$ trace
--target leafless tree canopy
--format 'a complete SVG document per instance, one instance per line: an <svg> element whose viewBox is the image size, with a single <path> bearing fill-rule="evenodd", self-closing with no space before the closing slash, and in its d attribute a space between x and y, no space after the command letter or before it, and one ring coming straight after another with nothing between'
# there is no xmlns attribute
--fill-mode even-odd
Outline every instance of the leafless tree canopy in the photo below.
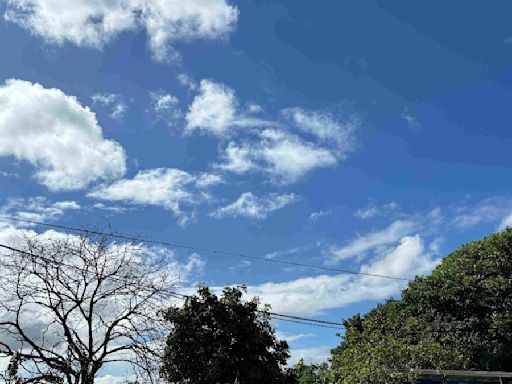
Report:
<svg viewBox="0 0 512 384"><path fill-rule="evenodd" d="M158 371L157 367L160 350L160 341L166 332L158 312L163 309L175 282L173 275L155 258L155 254L135 244L120 244L113 242L109 236L88 234L79 236L48 232L43 236L23 236L17 248L25 252L2 250L0 254L0 355L11 358L11 370L3 373L3 381L30 383L92 384L100 370L107 364L127 362L133 365L138 373L145 374L145 382L156 382ZM14 377L16 365L18 381Z"/></svg>

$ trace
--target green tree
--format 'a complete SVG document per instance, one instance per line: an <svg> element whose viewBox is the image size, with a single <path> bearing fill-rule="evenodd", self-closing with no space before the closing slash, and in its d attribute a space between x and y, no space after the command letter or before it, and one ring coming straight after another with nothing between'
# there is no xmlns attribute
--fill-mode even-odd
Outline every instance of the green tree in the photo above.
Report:
<svg viewBox="0 0 512 384"><path fill-rule="evenodd" d="M206 287L199 287L196 295L189 297L181 308L174 307L167 310L164 317L172 326L172 330L167 339L165 353L160 374L170 383L213 384L289 383L292 379L284 367L289 356L287 343L276 339L274 329L270 323L268 314L264 311L258 311L259 303L256 298L246 302L241 300L245 287L225 288L220 299Z"/></svg>
<svg viewBox="0 0 512 384"><path fill-rule="evenodd" d="M328 363L316 364L307 365L302 358L293 368L293 374L295 378L297 384L326 384L330 383L328 375L329 372Z"/></svg>
<svg viewBox="0 0 512 384"><path fill-rule="evenodd" d="M363 317L357 315L345 321L345 333L340 344L332 353L332 365L331 374L335 383L398 383L414 379L415 370L419 368L442 369L512 370L512 228L483 239L464 245L446 257L430 276L416 278L403 292L400 300L391 300L378 306Z"/></svg>

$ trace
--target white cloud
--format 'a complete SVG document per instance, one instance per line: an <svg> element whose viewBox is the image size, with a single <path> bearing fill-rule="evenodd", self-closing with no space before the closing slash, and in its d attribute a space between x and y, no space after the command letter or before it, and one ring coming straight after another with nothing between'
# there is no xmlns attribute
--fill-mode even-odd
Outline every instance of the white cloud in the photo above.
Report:
<svg viewBox="0 0 512 384"><path fill-rule="evenodd" d="M510 198L498 197L491 197L472 205L466 204L455 208L455 212L453 216L452 224L459 230L464 230L473 227L482 223L486 223L499 222L512 208L512 201Z"/></svg>
<svg viewBox="0 0 512 384"><path fill-rule="evenodd" d="M242 216L257 219L264 219L271 213L282 208L291 203L295 202L298 198L293 194L282 194L284 195L271 194L263 198L258 197L249 192L245 192L234 202L224 207L219 208L210 215L216 218L231 217L237 217Z"/></svg>
<svg viewBox="0 0 512 384"><path fill-rule="evenodd" d="M400 117L406 123L407 127L416 132L420 132L422 128L422 124L417 120L417 118L406 110L404 110Z"/></svg>
<svg viewBox="0 0 512 384"><path fill-rule="evenodd" d="M82 189L98 179L107 180L123 176L126 170L124 149L117 143L104 138L95 116L88 108L81 105L75 97L69 96L56 88L45 89L41 85L19 80L8 80L0 89L0 156L12 156L18 159L27 161L36 167L36 179L53 191Z"/></svg>
<svg viewBox="0 0 512 384"><path fill-rule="evenodd" d="M322 141L330 144L334 143L343 158L348 151L352 149L353 143L353 134L357 126L357 122L348 122L340 123L332 114L313 111L307 111L298 107L283 110L282 114L291 120L294 125L301 131L314 135Z"/></svg>
<svg viewBox="0 0 512 384"><path fill-rule="evenodd" d="M98 187L87 195L90 197L108 201L120 201L133 204L161 206L171 211L180 218L180 223L185 224L193 217L182 212L182 205L194 205L209 198L207 193L196 188L205 188L215 184L212 182L205 182L209 177L204 174L196 177L182 170L171 168L158 168L141 171L135 175L133 179L125 179L119 180L109 185Z"/></svg>
<svg viewBox="0 0 512 384"><path fill-rule="evenodd" d="M204 79L200 83L198 92L192 102L186 115L185 133L190 134L195 131L203 132L222 139L231 138L228 144L221 147L221 162L213 165L218 169L239 174L250 172L259 172L264 174L277 184L284 184L296 182L310 172L317 168L334 166L345 159L354 146L354 132L358 124L354 119L343 123L335 119L333 115L316 111L307 111L299 107L282 110L276 118L264 119L257 115L263 113L261 106L250 102L242 111L234 90L223 84Z"/></svg>
<svg viewBox="0 0 512 384"><path fill-rule="evenodd" d="M254 156L249 145L244 145L240 146L234 142L230 142L227 146L223 155L224 162L220 164L216 164L215 167L225 171L233 172L237 174L242 174L254 170L258 169L257 164L252 159ZM252 150L256 150L253 147Z"/></svg>
<svg viewBox="0 0 512 384"><path fill-rule="evenodd" d="M342 247L332 251L332 261L338 261L359 255L381 246L385 246L396 242L404 236L409 234L417 228L418 224L411 220L396 220L387 227L381 230L358 237Z"/></svg>
<svg viewBox="0 0 512 384"><path fill-rule="evenodd" d="M177 75L177 79L179 83L190 91L195 91L198 87L197 83L188 75L184 73L181 73Z"/></svg>
<svg viewBox="0 0 512 384"><path fill-rule="evenodd" d="M156 117L161 120L166 122L170 125L172 125L179 121L183 118L183 113L179 106L179 101L177 97L172 95L161 92L150 92L151 102L151 108Z"/></svg>
<svg viewBox="0 0 512 384"><path fill-rule="evenodd" d="M201 173L197 178L196 182L196 186L201 189L207 188L216 185L223 183L223 179L220 175L216 174L206 173Z"/></svg>
<svg viewBox="0 0 512 384"><path fill-rule="evenodd" d="M277 331L276 334L276 338L280 340L285 340L289 343L292 343L299 340L306 338L314 337L315 335L311 333L306 334L302 333L298 334L291 334L283 332Z"/></svg>
<svg viewBox="0 0 512 384"><path fill-rule="evenodd" d="M186 134L198 130L210 134L214 136L223 137L231 135L236 128L265 126L270 124L269 122L243 114L238 109L238 102L234 90L223 84L214 82L210 80L203 79L200 83L198 93L193 100L186 115L186 119L187 123L185 129Z"/></svg>
<svg viewBox="0 0 512 384"><path fill-rule="evenodd" d="M126 211L126 208L122 207L112 206L108 206L102 203L96 203L94 204L93 204L92 208L101 210L108 211L115 213L121 213Z"/></svg>
<svg viewBox="0 0 512 384"><path fill-rule="evenodd" d="M207 80L202 80L200 84L200 91L193 101L186 116L187 123L185 131L190 132L196 129L203 130L214 135L219 136L225 135L232 125L235 119L237 106L235 95L233 90L224 85Z"/></svg>
<svg viewBox="0 0 512 384"><path fill-rule="evenodd" d="M324 210L326 211L321 210L321 211L312 212L309 218L310 220L314 222L324 217L328 216L332 214L332 210Z"/></svg>
<svg viewBox="0 0 512 384"><path fill-rule="evenodd" d="M439 263L440 259L435 259L432 250L438 249L434 243L428 250L424 247L424 243L420 236L417 234L413 236L405 236L401 238L398 245L372 260L370 264L365 265L361 268L361 272L372 274L388 276L410 278L416 275L421 275L429 272ZM370 279L374 280L382 278L366 276L366 280Z"/></svg>
<svg viewBox="0 0 512 384"><path fill-rule="evenodd" d="M134 376L118 376L107 375L96 378L95 379L95 383L98 384L124 384L134 382L136 382L136 377Z"/></svg>
<svg viewBox="0 0 512 384"><path fill-rule="evenodd" d="M276 251L265 254L264 257L266 259L273 259L277 257L288 255L288 256L293 254L302 253L314 247L311 245L305 245L303 246L292 247L290 248Z"/></svg>
<svg viewBox="0 0 512 384"><path fill-rule="evenodd" d="M292 348L290 351L291 356L288 361L288 366L293 366L303 359L306 364L320 364L327 361L330 356L330 352L333 347L328 346L324 345L324 346L311 347L307 348Z"/></svg>
<svg viewBox="0 0 512 384"><path fill-rule="evenodd" d="M148 267L146 278L154 278L157 284L167 284L174 287L180 283L190 284L190 280L203 270L205 263L198 254L191 254L184 263L179 262L174 252L163 247L148 247L142 244L125 248L123 244L117 242L109 245L102 244L101 254L112 254L111 260L105 264L105 268L114 268L122 257L122 264L131 263L130 275L138 272L133 270L134 264L142 269ZM25 333L31 336L36 343L42 346L49 345L63 337L62 329L56 325L55 320L44 304L34 303L29 300L20 312L21 323ZM77 236L51 230L40 232L28 229L21 229L0 221L0 243L25 250L27 238L44 244L47 242L65 240L67 244L75 244L80 240ZM103 334L110 323L126 309L125 297L108 295L101 305L95 305L95 321L100 318L94 330L94 340L101 340ZM123 376L131 376L134 368L129 364L121 361L116 363L116 356L112 356L112 363L105 366L96 381L102 383L118 383L125 382ZM70 311L69 324L76 331L76 335L83 341L89 337L83 333L87 328L79 314ZM12 271L9 263L0 263L0 279L3 287L9 287L12 282L12 274L6 273ZM13 291L4 289L0 294L0 298L4 303L15 302L6 299L12 299ZM66 261L70 265L83 266L83 261L70 255ZM0 332L4 336L9 335L3 341L15 346L14 341L6 331ZM90 252L95 253L99 245L91 242L86 246ZM156 304L148 300L147 307L141 307L141 312L148 311ZM11 258L10 253L0 252L0 259ZM119 339L110 343L110 348L118 342L123 344L126 339ZM37 280L32 279L23 281L34 287ZM6 360L0 357L0 370L6 364ZM10 315L5 311L0 311L0 319ZM171 305L172 301L164 303L158 301L159 305ZM59 352L59 347L55 344L55 351ZM149 272L157 267L159 271Z"/></svg>
<svg viewBox="0 0 512 384"><path fill-rule="evenodd" d="M323 314L327 309L340 308L358 302L366 300L382 300L390 297L400 292L406 285L406 281L389 279L380 277L342 274L336 275L322 275L306 277L279 283L269 282L262 284L248 287L248 297L259 296L262 303L270 303L274 312L283 313L300 316L315 316ZM387 249L377 254L367 263L361 266L360 272L386 275L402 278L412 278L417 274L424 274L430 272L438 262L437 255L430 249L434 247L426 247L419 235L401 237L398 245Z"/></svg>
<svg viewBox="0 0 512 384"><path fill-rule="evenodd" d="M199 254L193 253L195 254L190 255L187 262L183 267L184 271L186 271L188 274L193 273L202 273L204 270L205 265L206 267L206 262L203 260Z"/></svg>
<svg viewBox="0 0 512 384"><path fill-rule="evenodd" d="M259 141L249 141L238 144L230 142L223 157L224 162L215 166L220 169L241 174L250 171L259 171L269 175L273 182L279 184L286 184L295 182L316 168L332 166L336 165L338 160L335 154L328 149L306 141L295 135L275 129L266 129L259 134Z"/></svg>
<svg viewBox="0 0 512 384"><path fill-rule="evenodd" d="M508 227L512 227L512 212L509 213L509 214L502 219L500 223L498 228L499 230L503 230Z"/></svg>
<svg viewBox="0 0 512 384"><path fill-rule="evenodd" d="M354 214L355 217L362 219L369 219L374 217L383 215L387 213L395 211L399 208L398 204L394 202L390 202L381 206L380 207L372 203L365 207L358 209Z"/></svg>
<svg viewBox="0 0 512 384"><path fill-rule="evenodd" d="M24 198L12 198L8 199L5 205L0 208L0 212L4 215L15 217L20 219L41 222L45 222L50 220L54 220L64 215L66 211L73 210L80 210L80 205L75 201L60 201L53 203L46 198L41 196L26 199ZM20 226L33 226L29 223L26 223L20 222Z"/></svg>
<svg viewBox="0 0 512 384"><path fill-rule="evenodd" d="M109 117L110 117L116 120L122 121L127 110L127 106L124 101L121 95L117 94L109 93L100 93L92 96L93 106L99 104L109 108L110 110Z"/></svg>
<svg viewBox="0 0 512 384"><path fill-rule="evenodd" d="M171 54L177 55L172 48L172 44L179 41L188 41L198 39L223 39L234 29L238 16L237 8L228 4L225 0L123 0L101 1L79 0L6 0L6 8L5 19L19 25L47 41L61 45L67 42L80 46L102 48L123 32L144 29L148 36L150 49L155 59L161 61L167 60Z"/></svg>

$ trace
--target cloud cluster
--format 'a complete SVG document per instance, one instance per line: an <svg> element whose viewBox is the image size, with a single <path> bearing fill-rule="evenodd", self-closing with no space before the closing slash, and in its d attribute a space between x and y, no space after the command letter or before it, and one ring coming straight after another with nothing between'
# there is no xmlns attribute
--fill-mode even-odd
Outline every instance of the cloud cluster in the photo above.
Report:
<svg viewBox="0 0 512 384"><path fill-rule="evenodd" d="M317 316L329 309L340 308L358 302L368 300L383 300L396 294L407 285L405 281L388 279L380 277L342 274L335 275L322 275L305 277L278 283L270 282L248 287L248 296L259 296L262 302L271 304L273 311L283 313L301 316ZM409 278L430 272L439 262L438 256L433 250L431 243L427 246L422 238L418 235L406 236L399 240L398 244L376 253L370 260L359 268L359 272Z"/></svg>
<svg viewBox="0 0 512 384"><path fill-rule="evenodd" d="M238 9L228 4L225 0L119 0L106 1L72 0L6 0L5 19L17 24L49 42L61 45L68 42L79 46L101 48L113 40L120 34L127 31L145 30L148 37L150 50L156 60L163 61L176 54L172 47L174 42L201 39L224 39L234 28L238 18Z"/></svg>
<svg viewBox="0 0 512 384"><path fill-rule="evenodd" d="M57 219L62 216L68 211L80 210L80 206L78 202L72 200L66 201L50 202L46 197L40 196L26 199L18 197L8 199L5 205L0 208L0 214L15 217L20 219L40 222L44 222ZM30 223L20 223L20 225L26 225L31 226Z"/></svg>
<svg viewBox="0 0 512 384"><path fill-rule="evenodd" d="M163 207L173 212L176 216L180 218L180 223L185 224L192 218L182 210L182 205L194 205L209 198L206 189L222 181L218 176L209 174L202 174L195 176L181 170L173 168L158 168L140 171L131 179L121 179L109 185L101 186L88 193L88 196L94 198L106 201L124 202L133 204L150 205Z"/></svg>
<svg viewBox="0 0 512 384"><path fill-rule="evenodd" d="M124 149L117 143L104 138L95 116L88 108L81 105L75 97L69 96L58 89L53 88L47 89L38 84L19 80L8 80L0 89L0 156L11 156L31 163L36 169L36 179L53 191L74 190L84 188L99 179L107 180L122 177L126 170Z"/></svg>
<svg viewBox="0 0 512 384"><path fill-rule="evenodd" d="M288 184L296 182L315 169L334 166L344 159L354 146L354 133L358 124L352 118L342 123L333 115L325 112L309 111L296 107L281 110L273 119L264 119L259 116L263 111L260 105L250 104L243 110L233 89L223 84L208 80L202 80L190 105L185 118L184 133L200 132L219 138L222 144L220 151L221 162L214 163L214 167L225 172L240 174L255 172L263 174L276 184Z"/></svg>
<svg viewBox="0 0 512 384"><path fill-rule="evenodd" d="M242 216L261 220L266 218L269 214L286 206L296 201L297 197L293 194L284 194L280 195L276 194L271 194L265 197L258 197L250 192L245 192L236 201L224 207L220 207L210 215L216 218L231 217L238 217Z"/></svg>

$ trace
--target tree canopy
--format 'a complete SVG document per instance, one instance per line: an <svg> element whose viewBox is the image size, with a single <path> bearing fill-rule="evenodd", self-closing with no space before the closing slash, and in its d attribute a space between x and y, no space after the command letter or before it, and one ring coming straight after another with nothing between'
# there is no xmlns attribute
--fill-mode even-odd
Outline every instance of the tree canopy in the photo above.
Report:
<svg viewBox="0 0 512 384"><path fill-rule="evenodd" d="M39 235L26 231L15 237L18 247L0 251L0 357L10 360L6 372L0 372L0 382L15 383L39 383L93 384L101 369L115 363L125 362L133 366L137 376L151 382L158 379L156 366L159 362L163 346L152 340L164 337L168 330L159 313L159 309L168 304L167 294L176 284L176 275L152 260L152 253L138 244L116 243L109 234L101 235L90 230L81 235L60 234L52 231Z"/></svg>
<svg viewBox="0 0 512 384"><path fill-rule="evenodd" d="M172 330L168 337L161 370L162 376L170 383L230 384L287 383L290 378L284 367L289 356L287 343L276 339L274 329L270 323L268 314L264 311L259 311L259 303L257 299L242 301L244 287L225 288L220 299L206 287L199 287L196 295L187 298L183 306L170 308L165 314L165 319L171 323Z"/></svg>
<svg viewBox="0 0 512 384"><path fill-rule="evenodd" d="M512 228L464 245L446 257L430 276L415 278L403 292L400 300L391 300L377 307L364 316L356 315L344 322L346 331L339 346L333 351L331 372L334 383L396 383L413 378L415 369L463 369L512 371Z"/></svg>
<svg viewBox="0 0 512 384"><path fill-rule="evenodd" d="M325 362L321 364L305 364L304 359L300 359L298 363L293 367L293 373L294 379L296 384L327 384L331 382L329 378L329 365Z"/></svg>

